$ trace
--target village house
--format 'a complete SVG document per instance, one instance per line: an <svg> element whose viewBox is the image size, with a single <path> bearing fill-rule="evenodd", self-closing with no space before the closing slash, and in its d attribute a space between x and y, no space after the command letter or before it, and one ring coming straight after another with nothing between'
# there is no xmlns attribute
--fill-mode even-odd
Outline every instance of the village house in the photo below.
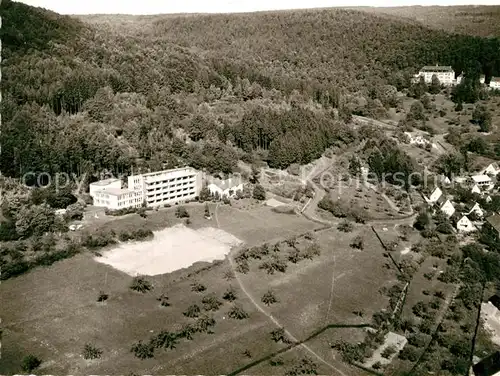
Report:
<svg viewBox="0 0 500 376"><path fill-rule="evenodd" d="M471 193L481 194L482 192L480 187L476 184L475 184L472 186Z"/></svg>
<svg viewBox="0 0 500 376"><path fill-rule="evenodd" d="M450 218L455 212L455 209L453 205L449 199L447 199L439 208L442 212ZM439 201L438 202L439 204Z"/></svg>
<svg viewBox="0 0 500 376"><path fill-rule="evenodd" d="M489 86L489 88L495 90L500 90L500 77L492 77Z"/></svg>
<svg viewBox="0 0 500 376"><path fill-rule="evenodd" d="M432 83L432 78L435 74L439 81L441 85L449 86L455 84L455 73L451 66L439 66L437 63L436 66L424 66L415 77L416 80L420 79L420 77L423 77L425 82L429 84Z"/></svg>
<svg viewBox="0 0 500 376"><path fill-rule="evenodd" d="M469 233L477 230L477 229L467 216L464 215L457 221L456 226L458 232L461 233Z"/></svg>
<svg viewBox="0 0 500 376"><path fill-rule="evenodd" d="M428 198L425 195L424 198L428 204L432 204L431 205L437 202L441 197L443 193L441 189L438 187L436 187Z"/></svg>
<svg viewBox="0 0 500 376"><path fill-rule="evenodd" d="M479 174L484 175L488 175L497 176L500 172L500 167L497 162L496 162L489 164L489 165L479 172Z"/></svg>
<svg viewBox="0 0 500 376"><path fill-rule="evenodd" d="M491 228L495 231L497 237L500 237L500 215L498 214L494 214L486 218L486 220L485 225L490 227Z"/></svg>
<svg viewBox="0 0 500 376"><path fill-rule="evenodd" d="M491 190L494 186L494 184L490 176L482 174L478 174L480 175L474 175L470 177L470 180L473 185L477 185L480 189L480 191Z"/></svg>
<svg viewBox="0 0 500 376"><path fill-rule="evenodd" d="M477 202L469 209L469 211L465 214L468 215L469 215L474 212L476 216L481 218L484 216L484 212L483 210Z"/></svg>
<svg viewBox="0 0 500 376"><path fill-rule="evenodd" d="M234 177L227 179L223 180L215 178L207 179L207 187L211 194L221 197L234 197L238 191L243 191L243 182L241 177Z"/></svg>

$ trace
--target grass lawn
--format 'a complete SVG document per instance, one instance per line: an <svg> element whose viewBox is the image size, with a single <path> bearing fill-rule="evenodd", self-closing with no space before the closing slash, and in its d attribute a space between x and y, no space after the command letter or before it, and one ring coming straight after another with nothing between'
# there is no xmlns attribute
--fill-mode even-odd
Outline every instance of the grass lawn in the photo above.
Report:
<svg viewBox="0 0 500 376"><path fill-rule="evenodd" d="M3 282L0 287L2 297L10 304L1 306L0 315L3 320L3 352L0 367L2 373L20 372L20 360L26 355L32 353L44 361L39 372L57 374L70 373L93 374L125 374L132 370L138 373L185 373L224 374L244 365L248 359L243 353L248 349L257 358L273 352L281 347L270 340L269 333L276 327L266 316L259 312L238 288L237 282L223 279L224 272L230 269L227 261L215 263L210 267L203 263L172 273L146 278L154 284L154 291L144 294L133 292L129 289L132 277L108 266L95 261L90 253L84 253L45 268L37 268L29 273ZM250 316L247 320L228 319L227 312L232 304L226 302L214 315L216 322L213 334L194 334L194 341L182 340L175 350L157 350L154 359L140 360L130 352L131 345L140 340L146 341L161 330L178 330L193 319L185 318L182 313L193 303L201 304L202 295L191 291L190 285L196 279L207 287L207 293L215 293L220 297L231 284L238 295L237 301ZM297 215L278 214L263 206L247 211L242 211L223 205L217 213L221 228L252 244L309 231L318 226ZM113 229L117 232L142 227L158 230L181 221L175 218L175 208L149 212L146 220L134 214L104 222L97 221L88 225L86 231ZM193 227L217 226L215 218L209 220L203 219L204 205L188 205ZM85 343L91 343L104 351L101 359L89 361L80 356ZM156 298L163 293L169 295L170 307L161 307ZM96 302L100 289L110 295L105 303Z"/></svg>

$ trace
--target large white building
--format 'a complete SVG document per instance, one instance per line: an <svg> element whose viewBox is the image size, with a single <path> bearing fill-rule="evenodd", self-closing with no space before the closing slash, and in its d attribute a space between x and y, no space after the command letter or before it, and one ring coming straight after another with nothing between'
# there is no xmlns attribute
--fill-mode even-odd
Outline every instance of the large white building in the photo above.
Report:
<svg viewBox="0 0 500 376"><path fill-rule="evenodd" d="M89 196L94 197L96 192L108 189L121 189L122 187L122 183L120 179L112 178L108 178L110 179L106 179L91 183L90 182L89 189Z"/></svg>
<svg viewBox="0 0 500 376"><path fill-rule="evenodd" d="M202 173L190 167L188 167L128 176L128 189L123 189L121 180L117 179L109 179L103 180L90 184L90 194L94 201L94 206L104 207L111 210L119 210L132 207L141 207L145 201L147 207L155 207L167 204L173 204L193 199L199 195L202 185Z"/></svg>
<svg viewBox="0 0 500 376"><path fill-rule="evenodd" d="M456 83L455 78L455 73L451 66L441 66L437 65L435 66L425 66L418 72L417 78L423 77L425 82L429 84L432 82L432 78L435 74L442 85L448 85L446 86L452 85Z"/></svg>
<svg viewBox="0 0 500 376"><path fill-rule="evenodd" d="M139 193L141 197L141 202L145 201L147 206L152 207L158 206L191 200L198 196L202 188L202 173L191 167L184 167L175 169L136 175L132 175L128 177L128 185L129 189Z"/></svg>
<svg viewBox="0 0 500 376"><path fill-rule="evenodd" d="M126 189L116 188L111 188L95 192L94 197L94 206L102 206L107 208L111 210L119 210L132 207L140 207L142 204L142 196L140 192L131 191Z"/></svg>

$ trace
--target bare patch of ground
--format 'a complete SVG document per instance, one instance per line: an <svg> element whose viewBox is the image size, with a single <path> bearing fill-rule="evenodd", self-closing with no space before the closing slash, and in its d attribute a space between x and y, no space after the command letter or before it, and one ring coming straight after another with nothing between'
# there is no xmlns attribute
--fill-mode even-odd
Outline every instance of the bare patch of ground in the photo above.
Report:
<svg viewBox="0 0 500 376"><path fill-rule="evenodd" d="M109 265L130 275L158 275L172 272L192 265L197 262L212 262L216 260L224 259L232 247L242 243L239 239L223 230L207 227L194 230L181 224L156 232L152 241L125 243L114 249L104 252L101 257L96 257L96 261Z"/></svg>

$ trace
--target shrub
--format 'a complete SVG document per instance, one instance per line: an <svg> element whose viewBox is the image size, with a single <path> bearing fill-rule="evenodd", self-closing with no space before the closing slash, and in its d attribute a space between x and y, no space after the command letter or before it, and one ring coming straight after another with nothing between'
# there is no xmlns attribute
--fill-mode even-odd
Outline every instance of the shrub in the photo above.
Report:
<svg viewBox="0 0 500 376"><path fill-rule="evenodd" d="M214 318L210 316L204 315L198 318L196 325L197 331L202 332L206 332L211 333L211 332L210 328L214 326L215 326L216 322Z"/></svg>
<svg viewBox="0 0 500 376"><path fill-rule="evenodd" d="M110 296L102 291L100 291L97 299L98 302L102 302L106 301L109 297Z"/></svg>
<svg viewBox="0 0 500 376"><path fill-rule="evenodd" d="M285 375L287 376L310 375L317 375L317 368L318 368L317 364L308 357L306 357L301 359L298 363L288 370L286 371Z"/></svg>
<svg viewBox="0 0 500 376"><path fill-rule="evenodd" d="M234 272L231 270L226 270L223 275L223 278L228 281L229 281L235 278Z"/></svg>
<svg viewBox="0 0 500 376"><path fill-rule="evenodd" d="M378 370L382 368L382 363L381 365L380 361L378 361L372 365L372 368L376 370Z"/></svg>
<svg viewBox="0 0 500 376"><path fill-rule="evenodd" d="M284 365L284 361L283 358L279 357L275 357L277 358L272 358L269 362L271 366L280 366Z"/></svg>
<svg viewBox="0 0 500 376"><path fill-rule="evenodd" d="M22 370L28 372L30 372L34 370L39 367L42 362L39 358L31 354L26 356L22 359L21 366Z"/></svg>
<svg viewBox="0 0 500 376"><path fill-rule="evenodd" d="M87 344L84 346L83 353L83 358L87 360L96 359L101 358L103 351L100 349L96 347L91 344Z"/></svg>
<svg viewBox="0 0 500 376"><path fill-rule="evenodd" d="M176 209L175 214L177 218L189 218L190 216L188 212L185 207L181 206L178 206Z"/></svg>
<svg viewBox="0 0 500 376"><path fill-rule="evenodd" d="M280 342L287 344L291 342L286 335L285 332L284 328L281 327L271 331L271 339L275 342L277 343Z"/></svg>
<svg viewBox="0 0 500 376"><path fill-rule="evenodd" d="M418 358L418 350L414 347L410 345L406 345L401 352L400 352L398 357L403 360L408 360L412 362L415 362Z"/></svg>
<svg viewBox="0 0 500 376"><path fill-rule="evenodd" d="M184 316L192 318L196 318L200 315L201 311L200 307L196 304L192 304L194 305L190 305L186 311L184 312L183 313Z"/></svg>
<svg viewBox="0 0 500 376"><path fill-rule="evenodd" d="M159 301L161 306L165 307L170 306L169 299L169 297L165 294L161 294L157 299L157 301Z"/></svg>
<svg viewBox="0 0 500 376"><path fill-rule="evenodd" d="M153 288L152 284L141 276L137 276L136 278L135 276L130 286L130 289L141 293L145 293L152 290Z"/></svg>
<svg viewBox="0 0 500 376"><path fill-rule="evenodd" d="M247 261L246 260L242 260L237 263L236 271L240 273L245 274L249 272L249 265Z"/></svg>
<svg viewBox="0 0 500 376"><path fill-rule="evenodd" d="M206 290L206 286L198 282L195 282L191 284L191 291L198 292L204 292Z"/></svg>
<svg viewBox="0 0 500 376"><path fill-rule="evenodd" d="M392 355L396 353L397 351L396 347L393 345L391 345L387 347L381 352L381 356L384 358L389 359Z"/></svg>
<svg viewBox="0 0 500 376"><path fill-rule="evenodd" d="M209 311L217 311L223 303L214 295L207 295L209 296L205 296L202 300L204 310Z"/></svg>
<svg viewBox="0 0 500 376"><path fill-rule="evenodd" d="M178 334L174 333L164 330L160 332L150 340L150 344L153 348L157 348L174 349L176 346L178 342Z"/></svg>
<svg viewBox="0 0 500 376"><path fill-rule="evenodd" d="M363 250L364 248L364 241L362 237L360 236L356 236L352 241L350 245L353 248Z"/></svg>
<svg viewBox="0 0 500 376"><path fill-rule="evenodd" d="M132 345L131 350L137 358L142 359L153 358L154 356L154 346L150 343L147 344L140 341L139 342Z"/></svg>
<svg viewBox="0 0 500 376"><path fill-rule="evenodd" d="M223 299L228 301L231 302L237 299L236 293L232 287L231 286L224 292L223 296Z"/></svg>
<svg viewBox="0 0 500 376"><path fill-rule="evenodd" d="M346 220L344 220L339 224L337 228L339 231L346 232L350 232L353 230L353 226L352 223Z"/></svg>
<svg viewBox="0 0 500 376"><path fill-rule="evenodd" d="M253 198L258 200L261 201L265 200L266 198L266 192L262 185L258 184L254 187L253 194Z"/></svg>
<svg viewBox="0 0 500 376"><path fill-rule="evenodd" d="M235 305L229 310L228 315L231 318L241 320L245 319L249 317L249 314L240 307Z"/></svg>
<svg viewBox="0 0 500 376"><path fill-rule="evenodd" d="M279 302L273 291L269 290L262 296L261 300L265 305L269 306L278 302Z"/></svg>

